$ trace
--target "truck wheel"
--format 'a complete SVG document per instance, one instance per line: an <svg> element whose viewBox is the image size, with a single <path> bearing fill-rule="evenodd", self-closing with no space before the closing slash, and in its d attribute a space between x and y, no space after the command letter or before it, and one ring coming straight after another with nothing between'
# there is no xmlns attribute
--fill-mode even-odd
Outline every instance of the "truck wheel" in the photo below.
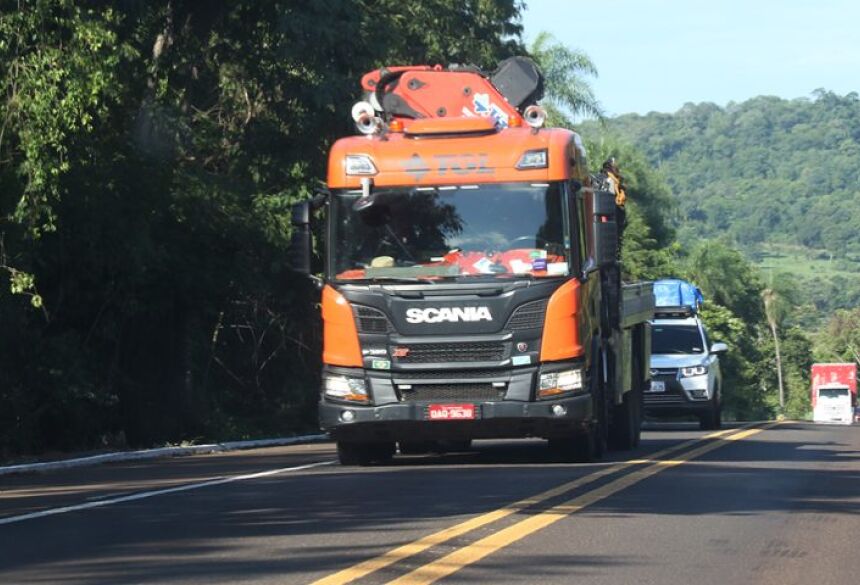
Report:
<svg viewBox="0 0 860 585"><path fill-rule="evenodd" d="M609 435L609 448L617 450L632 450L638 445L641 432L641 412L640 405L642 392L640 387L625 393L621 405L612 406L612 418Z"/></svg>
<svg viewBox="0 0 860 585"><path fill-rule="evenodd" d="M604 385L599 377L602 370L601 360L594 360L590 387L592 398L592 418L588 423L587 430L573 433L562 436L549 438L549 447L560 455L564 461L584 463L599 461L603 456L606 450L608 439L608 406L605 397Z"/></svg>
<svg viewBox="0 0 860 585"><path fill-rule="evenodd" d="M641 386L638 391L635 403L636 413L634 449L640 445L641 439L642 425L644 417L644 386Z"/></svg>
<svg viewBox="0 0 860 585"><path fill-rule="evenodd" d="M369 465L374 462L384 462L389 460L393 457L395 450L395 446L394 442L363 442L337 441L337 450L339 462L343 465L357 465L364 466Z"/></svg>
<svg viewBox="0 0 860 585"><path fill-rule="evenodd" d="M606 406L603 400L603 393L600 384L595 384L593 399L594 417L588 426L588 430L549 439L549 447L559 455L565 462L586 463L599 461L604 455L607 444L607 423Z"/></svg>
<svg viewBox="0 0 860 585"><path fill-rule="evenodd" d="M599 461L603 456L605 441L600 438L595 424L588 432L573 433L569 435L549 438L548 446L562 461L574 463L589 463Z"/></svg>

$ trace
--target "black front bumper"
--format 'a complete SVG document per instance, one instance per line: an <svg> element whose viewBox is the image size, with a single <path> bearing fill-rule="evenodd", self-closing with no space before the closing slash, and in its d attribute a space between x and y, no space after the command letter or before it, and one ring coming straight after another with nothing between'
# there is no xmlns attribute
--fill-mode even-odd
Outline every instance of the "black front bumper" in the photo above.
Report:
<svg viewBox="0 0 860 585"><path fill-rule="evenodd" d="M375 405L364 405L344 402L323 397L319 405L320 427L337 440L368 441L394 440L399 441L498 438L545 437L562 436L585 429L592 419L592 397L586 389L552 399L536 400L536 386L541 374L578 368L584 371L583 389L591 386L581 359L515 368L455 369L443 365L432 370L407 369L380 371L324 366L323 376L330 374L364 378ZM432 405L475 405L475 418L467 420L431 420L427 410ZM475 384L486 386L493 383L506 385L491 397L470 395ZM419 395L415 392L419 387L430 392ZM411 390L404 390L404 385L410 385ZM434 388L446 391L433 393Z"/></svg>
<svg viewBox="0 0 860 585"><path fill-rule="evenodd" d="M539 437L546 438L565 435L585 429L592 417L592 401L589 392L572 397L538 402L504 401L474 403L476 415L475 420L439 421L429 420L427 413L428 403L400 403L377 406L359 406L322 401L319 406L321 428L330 433L335 440L374 441L473 439ZM557 404L564 408L564 415L554 414L553 408ZM351 412L353 419L345 423L342 417L345 411Z"/></svg>
<svg viewBox="0 0 860 585"><path fill-rule="evenodd" d="M643 401L645 414L652 417L671 416L700 415L708 413L712 407L711 400L693 400L685 391L680 381L673 375L655 375L652 380L665 382L665 391L658 393L645 392Z"/></svg>

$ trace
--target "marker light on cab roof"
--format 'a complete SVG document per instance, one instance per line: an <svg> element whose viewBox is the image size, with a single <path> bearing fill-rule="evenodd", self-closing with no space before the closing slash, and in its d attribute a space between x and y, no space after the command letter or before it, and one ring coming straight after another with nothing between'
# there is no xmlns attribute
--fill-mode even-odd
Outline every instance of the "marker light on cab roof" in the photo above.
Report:
<svg viewBox="0 0 860 585"><path fill-rule="evenodd" d="M547 149L540 149L536 150L531 150L524 152L516 166L518 170L535 169L547 168L548 164L548 156Z"/></svg>
<svg viewBox="0 0 860 585"><path fill-rule="evenodd" d="M345 171L347 175L354 176L369 176L376 175L378 171L370 157L366 155L347 155L345 158Z"/></svg>

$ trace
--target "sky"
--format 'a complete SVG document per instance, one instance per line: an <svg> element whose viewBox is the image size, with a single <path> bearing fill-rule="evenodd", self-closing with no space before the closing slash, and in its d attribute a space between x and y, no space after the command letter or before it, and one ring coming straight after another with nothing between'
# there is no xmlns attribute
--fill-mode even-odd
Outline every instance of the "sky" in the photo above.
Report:
<svg viewBox="0 0 860 585"><path fill-rule="evenodd" d="M841 95L860 90L860 3L856 0L590 0L526 0L527 7L523 14L524 38L529 44L540 31L547 31L568 47L584 51L596 65L600 76L590 82L606 113L611 116L628 113L675 112L686 103L712 102L722 106L761 95L772 95L789 99L810 96L814 89L823 88Z"/></svg>

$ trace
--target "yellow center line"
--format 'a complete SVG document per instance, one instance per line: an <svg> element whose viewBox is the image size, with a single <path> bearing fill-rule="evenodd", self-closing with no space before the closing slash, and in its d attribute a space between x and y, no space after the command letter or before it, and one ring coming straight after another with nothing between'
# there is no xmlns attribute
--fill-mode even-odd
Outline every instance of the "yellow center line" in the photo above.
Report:
<svg viewBox="0 0 860 585"><path fill-rule="evenodd" d="M726 437L718 435L719 440L711 442L685 453L677 459L658 461L647 467L637 470L570 500L514 524L416 569L409 573L390 582L389 585L428 585L448 576L525 537L545 528L562 519L590 505L600 501L666 469L678 466L722 446L727 442L745 439L777 424L777 422L763 427L746 429Z"/></svg>
<svg viewBox="0 0 860 585"><path fill-rule="evenodd" d="M738 429L726 429L664 449L651 455L649 459L625 461L565 483L546 491L473 518L390 550L379 556L367 560L316 581L311 585L337 585L349 583L441 544L528 508L631 466L644 463L651 463L653 459L688 448L705 440L719 438Z"/></svg>

